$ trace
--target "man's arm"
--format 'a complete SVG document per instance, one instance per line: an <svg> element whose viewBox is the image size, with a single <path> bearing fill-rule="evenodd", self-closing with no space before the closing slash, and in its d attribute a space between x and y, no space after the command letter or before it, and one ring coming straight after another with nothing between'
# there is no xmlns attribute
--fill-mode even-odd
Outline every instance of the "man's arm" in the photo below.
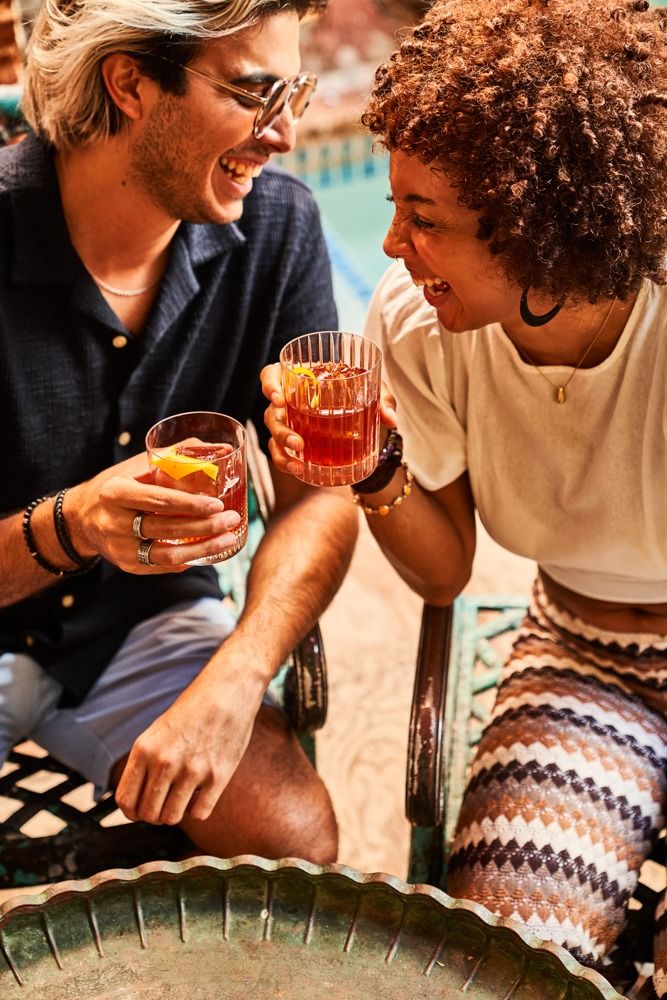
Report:
<svg viewBox="0 0 667 1000"><path fill-rule="evenodd" d="M197 677L167 712L153 723L135 742L116 793L117 802L129 819L143 819L151 822L178 823L187 809L194 819L207 820L245 751L266 686L290 652L328 604L341 583L350 562L358 530L358 517L347 490L328 490L311 487L271 469L276 495L276 509L254 559L248 580L246 604L237 627Z"/></svg>

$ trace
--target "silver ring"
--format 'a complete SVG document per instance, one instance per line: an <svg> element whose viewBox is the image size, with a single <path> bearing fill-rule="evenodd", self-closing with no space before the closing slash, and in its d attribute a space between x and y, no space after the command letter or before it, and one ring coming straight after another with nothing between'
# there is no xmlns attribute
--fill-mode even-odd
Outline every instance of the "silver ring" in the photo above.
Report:
<svg viewBox="0 0 667 1000"><path fill-rule="evenodd" d="M142 523L144 514L139 511L134 518L132 524L132 533L134 537L141 541L148 541L147 537L143 535L142 528Z"/></svg>
<svg viewBox="0 0 667 1000"><path fill-rule="evenodd" d="M152 547L155 543L155 539L151 540L142 540L139 544L137 551L137 560L141 565L150 566L156 565L150 560L150 554Z"/></svg>

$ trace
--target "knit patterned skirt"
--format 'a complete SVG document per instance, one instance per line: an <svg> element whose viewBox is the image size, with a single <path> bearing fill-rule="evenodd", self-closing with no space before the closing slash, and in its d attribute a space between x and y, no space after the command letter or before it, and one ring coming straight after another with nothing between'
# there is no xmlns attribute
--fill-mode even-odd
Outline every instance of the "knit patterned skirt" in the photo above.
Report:
<svg viewBox="0 0 667 1000"><path fill-rule="evenodd" d="M538 580L528 614L518 634L505 667L492 718L479 745L461 811L449 869L448 893L480 902L490 910L524 924L536 935L564 946L585 964L598 965L624 925L626 905L634 890L640 868L665 820L667 805L667 636L607 632L593 627L548 602ZM667 921L660 911L656 922L654 983L659 997L667 997Z"/></svg>

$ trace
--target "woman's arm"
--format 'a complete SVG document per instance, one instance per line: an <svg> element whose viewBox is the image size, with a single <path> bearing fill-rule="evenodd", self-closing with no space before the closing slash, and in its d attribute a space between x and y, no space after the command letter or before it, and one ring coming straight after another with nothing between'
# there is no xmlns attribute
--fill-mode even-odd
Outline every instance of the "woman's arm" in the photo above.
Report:
<svg viewBox="0 0 667 1000"><path fill-rule="evenodd" d="M388 559L406 583L428 603L441 606L450 604L461 591L470 577L475 547L475 529L474 506L467 473L463 473L452 483L434 492L426 491L414 480L410 493L399 506L393 507L387 515L366 514L370 529ZM375 508L389 504L402 493L407 471L400 467L386 488L378 493L360 496L361 505Z"/></svg>

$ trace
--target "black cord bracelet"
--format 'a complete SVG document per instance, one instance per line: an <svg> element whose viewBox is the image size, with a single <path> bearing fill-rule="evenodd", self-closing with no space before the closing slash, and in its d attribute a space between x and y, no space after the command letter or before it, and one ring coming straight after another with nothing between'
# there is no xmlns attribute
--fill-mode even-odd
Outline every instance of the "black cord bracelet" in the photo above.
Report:
<svg viewBox="0 0 667 1000"><path fill-rule="evenodd" d="M28 505L23 514L22 521L22 530L24 539L29 552L31 556L39 566L51 574L61 578L67 577L78 574L81 570L80 569L70 570L60 568L51 563L42 556L37 549L31 525L31 518L34 511L40 504L52 498L47 495L34 500Z"/></svg>
<svg viewBox="0 0 667 1000"><path fill-rule="evenodd" d="M365 479L352 485L353 492L360 494L365 494L378 492L386 487L393 478L396 472L401 466L403 458L403 444L401 435L395 428L391 428L388 433L383 447L380 452L378 463L374 471Z"/></svg>
<svg viewBox="0 0 667 1000"><path fill-rule="evenodd" d="M63 509L63 500L68 488L59 491L56 495L54 500L53 515L55 531L59 542L62 548L72 562L73 562L83 570L91 569L100 560L99 556L89 558L85 558L79 555L73 545L65 519Z"/></svg>

